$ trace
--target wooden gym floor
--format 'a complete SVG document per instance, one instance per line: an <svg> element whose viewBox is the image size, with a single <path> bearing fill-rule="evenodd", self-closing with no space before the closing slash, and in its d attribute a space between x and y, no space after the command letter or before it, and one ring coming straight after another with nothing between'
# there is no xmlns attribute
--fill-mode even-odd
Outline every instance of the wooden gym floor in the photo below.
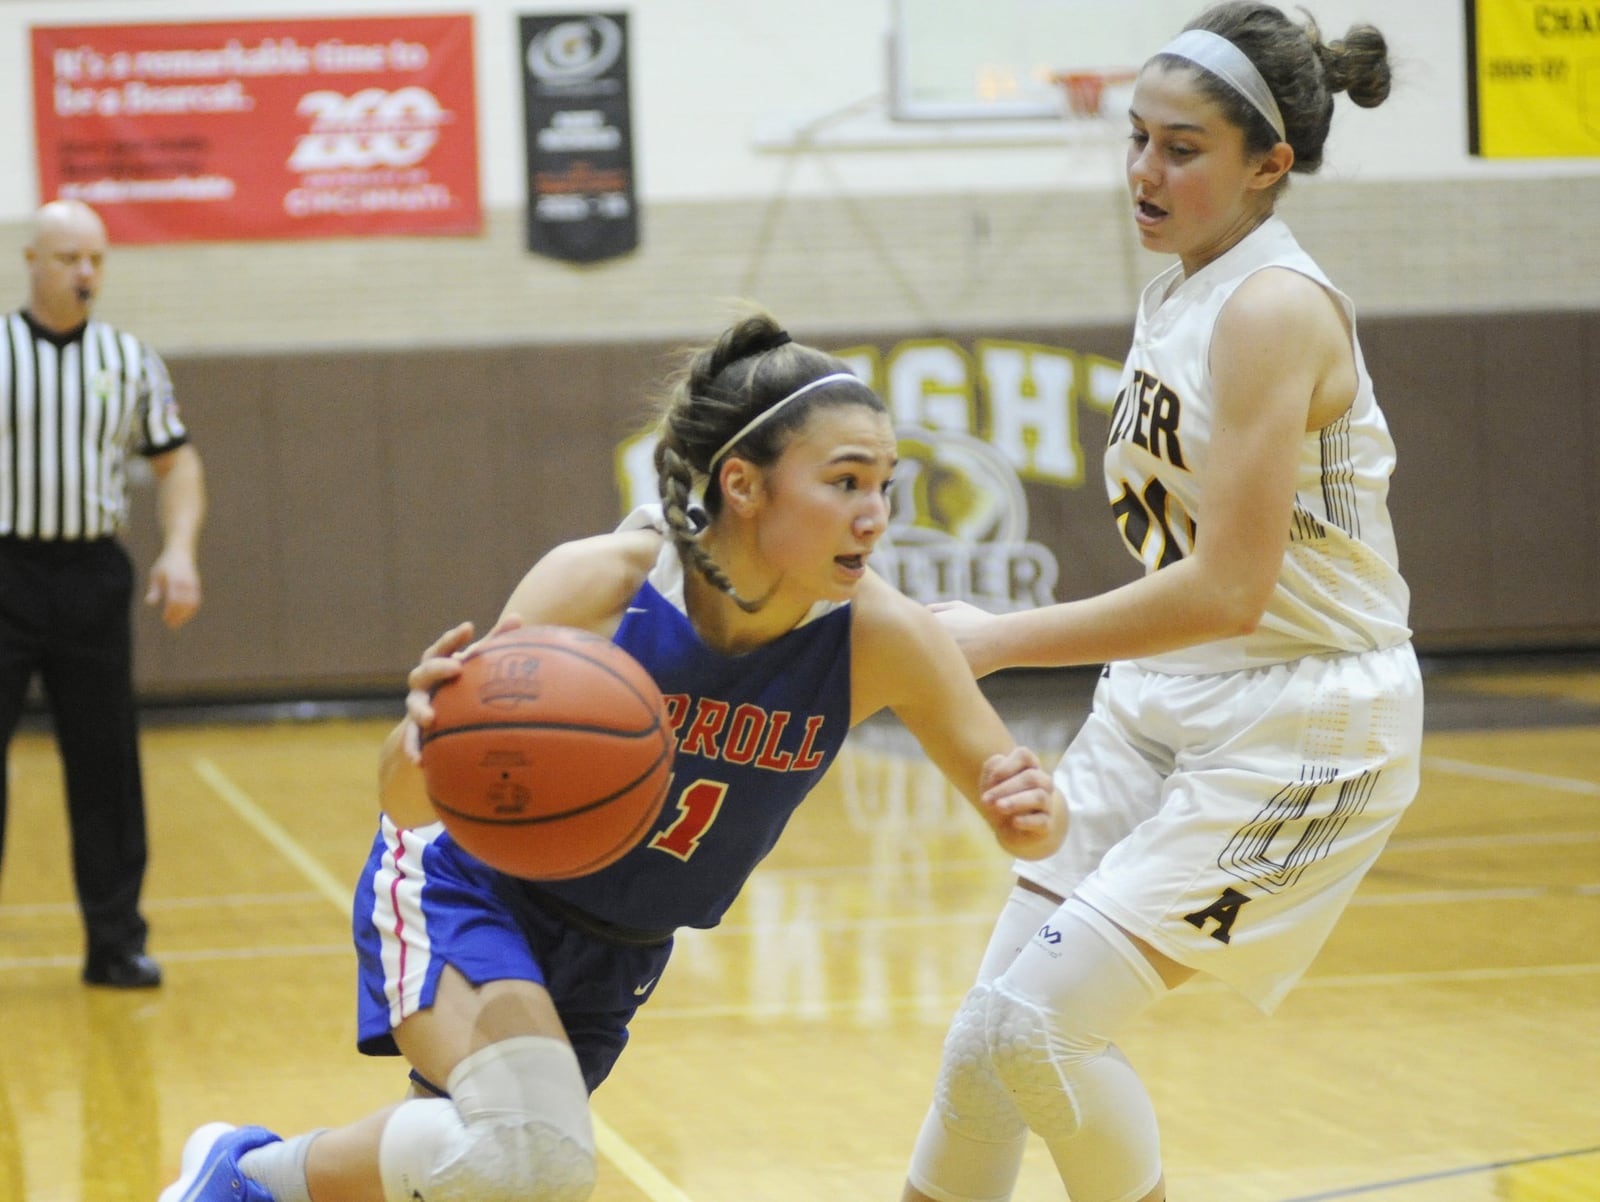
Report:
<svg viewBox="0 0 1600 1202"><path fill-rule="evenodd" d="M1600 1197L1600 661L1430 662L1427 755L1421 795L1309 976L1271 1019L1218 986L1195 982L1168 998L1123 1041L1157 1099L1173 1202L1591 1202ZM153 1202L192 1127L217 1117L292 1132L346 1121L401 1095L405 1070L355 1053L348 894L372 832L375 750L395 711L388 705L151 713L144 737L153 857L145 898L165 987L136 995L80 985L80 928L67 873L65 828L54 745L36 727L17 736L11 757L11 826L0 893L0 1202ZM1008 879L1005 861L893 722L874 723L853 735L848 752L719 930L687 934L616 1071L594 1098L603 1165L595 1202L894 1201L930 1088L945 1022L967 985ZM1082 717L1090 676L1040 673L995 681L991 689L1020 737L1053 758ZM1063 1197L1042 1148L1033 1148L1017 1198Z"/></svg>

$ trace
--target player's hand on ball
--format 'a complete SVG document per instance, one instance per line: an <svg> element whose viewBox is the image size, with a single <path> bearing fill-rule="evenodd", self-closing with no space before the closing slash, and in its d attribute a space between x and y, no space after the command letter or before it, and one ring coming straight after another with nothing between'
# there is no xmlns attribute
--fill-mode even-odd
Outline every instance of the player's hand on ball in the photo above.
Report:
<svg viewBox="0 0 1600 1202"><path fill-rule="evenodd" d="M1044 770L1036 754L1030 748L1018 747L1005 754L992 756L984 763L979 782L982 805L989 816L998 842L1008 853L1023 859L1039 859L1055 852L1065 835L1067 819L1065 805L1049 773Z"/></svg>
<svg viewBox="0 0 1600 1202"><path fill-rule="evenodd" d="M434 721L433 696L440 685L460 674L462 661L478 651L488 640L522 626L522 619L513 614L501 618L487 634L474 641L474 625L466 621L446 631L425 650L417 666L407 676L406 714L409 720L405 734L405 751L412 763L420 763L420 732Z"/></svg>
<svg viewBox="0 0 1600 1202"><path fill-rule="evenodd" d="M425 649L419 662L407 676L408 691L405 701L406 715L408 720L404 738L405 754L414 763L420 763L420 730L432 723L434 716L432 705L433 692L445 681L453 678L460 673L460 655L472 642L474 628L472 622L463 622L446 631Z"/></svg>

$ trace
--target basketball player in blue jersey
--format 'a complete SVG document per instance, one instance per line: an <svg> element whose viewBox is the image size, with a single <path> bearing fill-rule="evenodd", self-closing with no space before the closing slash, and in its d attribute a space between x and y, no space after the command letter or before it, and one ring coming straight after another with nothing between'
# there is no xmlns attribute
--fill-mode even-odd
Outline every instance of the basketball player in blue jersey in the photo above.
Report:
<svg viewBox="0 0 1600 1202"><path fill-rule="evenodd" d="M672 790L655 828L630 854L588 878L536 884L505 876L465 854L435 820L418 765L418 735L433 719L429 697L475 647L469 624L445 633L410 674L406 718L388 738L381 760L382 824L356 895L354 924L361 971L358 1045L369 1054L404 1054L413 1068L409 1098L347 1126L282 1139L262 1128L210 1123L189 1137L179 1178L160 1202L577 1202L589 1196L597 1167L587 1099L622 1052L631 1016L660 981L677 927L714 927L838 752L851 725L887 708L902 720L1011 855L1030 860L1054 852L1066 831L1064 804L1033 752L1015 745L940 620L870 571L868 559L887 526L897 440L883 401L837 359L791 341L768 316L755 314L691 357L667 394L656 455L661 503L633 515L617 532L558 546L533 567L512 594L495 630L526 624L558 624L606 635L639 659L681 714ZM731 715L763 723L760 755L743 754L729 737Z"/></svg>
<svg viewBox="0 0 1600 1202"><path fill-rule="evenodd" d="M1270 4L1237 1L1211 6L1143 66L1132 93L1127 173L1132 216L1144 247L1178 259L1143 290L1109 436L1104 474L1117 523L1146 575L1103 595L998 617L958 604L941 610L979 675L1002 667L1107 663L1090 715L1055 770L1074 812L1065 846L1050 858L1017 864L1018 882L995 927L976 982L950 1024L934 1099L911 1158L905 1202L998 1202L1011 1196L1031 1129L1046 1145L1072 1202L1161 1202L1166 1196L1155 1111L1139 1076L1114 1043L1134 1018L1197 971L1220 979L1269 1012L1308 967L1418 789L1423 696L1386 498L1396 453L1360 352L1353 306L1303 250L1273 209L1290 173L1318 169L1337 91L1370 108L1388 96L1390 73L1384 37L1364 24L1331 43Z"/></svg>

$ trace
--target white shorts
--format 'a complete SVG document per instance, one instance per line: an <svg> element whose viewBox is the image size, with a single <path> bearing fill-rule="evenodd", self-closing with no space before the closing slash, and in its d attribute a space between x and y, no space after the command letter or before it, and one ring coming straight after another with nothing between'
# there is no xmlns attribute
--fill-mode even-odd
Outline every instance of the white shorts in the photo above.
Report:
<svg viewBox="0 0 1600 1202"><path fill-rule="evenodd" d="M1017 861L1017 874L1064 897L1074 894L1172 959L1225 981L1270 1013L1309 966L1418 789L1423 703L1420 671L1410 644L1379 651L1303 659L1271 667L1210 675L1162 675L1125 663L1112 664L1099 682L1090 715L1056 767L1055 779L1069 807L1069 832L1062 849L1044 861Z"/></svg>

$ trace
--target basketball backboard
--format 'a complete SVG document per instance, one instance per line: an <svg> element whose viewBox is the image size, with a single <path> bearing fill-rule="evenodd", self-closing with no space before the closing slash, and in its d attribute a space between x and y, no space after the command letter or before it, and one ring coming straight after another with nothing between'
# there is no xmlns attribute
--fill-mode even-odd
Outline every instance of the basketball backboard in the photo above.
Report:
<svg viewBox="0 0 1600 1202"><path fill-rule="evenodd" d="M891 0L890 116L899 121L946 121L1061 117L1063 100L1057 77L1077 72L1119 72L1136 68L1179 31L1204 5L1204 0Z"/></svg>

